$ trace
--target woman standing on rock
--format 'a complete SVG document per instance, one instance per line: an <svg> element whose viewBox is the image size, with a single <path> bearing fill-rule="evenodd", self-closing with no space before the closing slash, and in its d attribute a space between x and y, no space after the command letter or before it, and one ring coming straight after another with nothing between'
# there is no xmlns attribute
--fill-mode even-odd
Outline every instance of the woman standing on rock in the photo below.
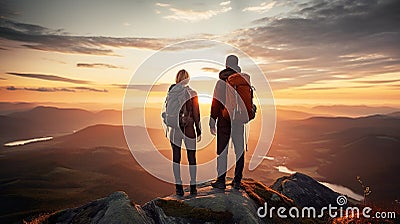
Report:
<svg viewBox="0 0 400 224"><path fill-rule="evenodd" d="M193 195L197 194L196 185L196 175L197 171L196 164L196 135L198 143L201 139L200 114L197 92L189 87L188 85L190 77L186 70L182 69L176 74L176 84L171 85L169 89L166 101L166 110L162 115L164 122L167 126L167 129L171 128L169 139L172 147L173 157L173 169L176 186L176 193L179 197L184 195L180 171L181 151L182 140L185 144L189 166L189 170L191 179L190 182L190 194Z"/></svg>

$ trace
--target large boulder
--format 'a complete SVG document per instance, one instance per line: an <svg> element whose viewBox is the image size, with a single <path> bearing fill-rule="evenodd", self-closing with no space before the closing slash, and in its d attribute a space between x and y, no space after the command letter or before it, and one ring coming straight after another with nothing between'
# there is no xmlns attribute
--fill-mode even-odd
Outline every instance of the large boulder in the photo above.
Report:
<svg viewBox="0 0 400 224"><path fill-rule="evenodd" d="M214 189L210 186L205 186L198 189L198 195L195 197L189 195L182 197L172 196L156 199L144 205L143 209L150 214L157 223L201 223L205 222L212 223L230 222L237 223L258 223L261 221L257 215L257 204L247 195L245 191L240 191L230 188L230 187L225 190L218 190Z"/></svg>
<svg viewBox="0 0 400 224"><path fill-rule="evenodd" d="M330 204L333 206L337 206L337 199L340 194L323 185L314 179L304 174L300 173L295 173L289 176L284 176L276 180L276 181L271 187L271 188L292 199L297 206L303 207L307 207L311 206L317 209L328 206Z"/></svg>

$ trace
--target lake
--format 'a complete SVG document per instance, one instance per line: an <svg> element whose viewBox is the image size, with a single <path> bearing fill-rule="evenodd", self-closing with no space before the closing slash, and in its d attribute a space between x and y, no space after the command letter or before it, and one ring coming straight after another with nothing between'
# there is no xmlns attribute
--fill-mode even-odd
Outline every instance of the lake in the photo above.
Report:
<svg viewBox="0 0 400 224"><path fill-rule="evenodd" d="M48 137L41 137L29 139L23 140L19 140L11 142L5 143L4 146L9 147L21 146L24 145L32 143L44 141L48 141L53 139L54 138L50 136Z"/></svg>
<svg viewBox="0 0 400 224"><path fill-rule="evenodd" d="M347 196L356 200L359 201L363 200L365 198L361 195L356 193L350 189L344 186L336 184L326 182L322 182L318 181L318 182L334 191ZM291 174L289 175L296 173L297 171L292 170L287 167L284 165L278 165L280 166L275 166L273 167L279 171L279 172L287 174ZM274 159L274 157L267 157L269 158L264 158L271 161L275 160Z"/></svg>

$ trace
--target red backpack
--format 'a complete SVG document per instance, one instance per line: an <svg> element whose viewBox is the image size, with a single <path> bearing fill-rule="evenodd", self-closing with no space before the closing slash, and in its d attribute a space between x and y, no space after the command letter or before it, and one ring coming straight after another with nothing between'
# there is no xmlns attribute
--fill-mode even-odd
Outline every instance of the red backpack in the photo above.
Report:
<svg viewBox="0 0 400 224"><path fill-rule="evenodd" d="M253 103L253 89L250 82L250 75L243 73L236 73L229 76L226 81L226 90L225 107L222 114L225 119L230 119L230 116L232 116L232 121L238 121L242 123L246 123L255 118L256 107Z"/></svg>

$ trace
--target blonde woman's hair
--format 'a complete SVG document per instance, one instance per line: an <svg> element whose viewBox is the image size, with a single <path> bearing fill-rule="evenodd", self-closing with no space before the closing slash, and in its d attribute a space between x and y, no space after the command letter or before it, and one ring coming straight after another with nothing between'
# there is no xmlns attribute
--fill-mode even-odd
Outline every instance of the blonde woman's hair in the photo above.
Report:
<svg viewBox="0 0 400 224"><path fill-rule="evenodd" d="M183 81L183 84L187 84L189 81L189 77L190 79L188 72L184 69L182 69L177 73L176 78L176 83L179 83Z"/></svg>

